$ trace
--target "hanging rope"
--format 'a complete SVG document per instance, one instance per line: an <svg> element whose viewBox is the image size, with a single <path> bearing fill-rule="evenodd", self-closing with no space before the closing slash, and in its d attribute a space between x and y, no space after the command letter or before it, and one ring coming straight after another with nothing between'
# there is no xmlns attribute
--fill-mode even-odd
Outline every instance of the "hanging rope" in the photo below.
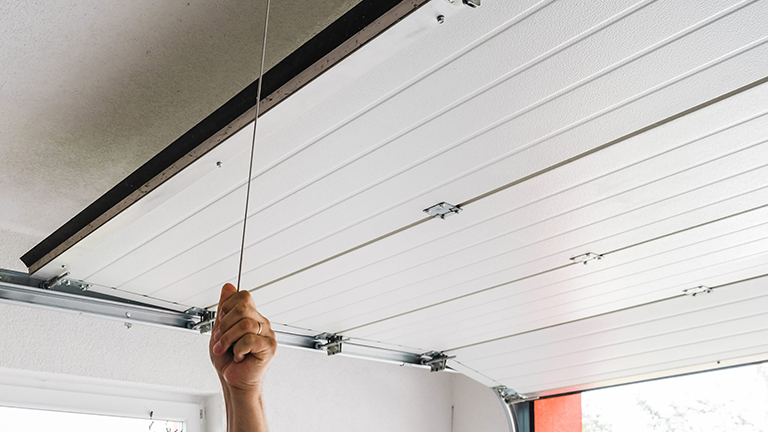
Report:
<svg viewBox="0 0 768 432"><path fill-rule="evenodd" d="M270 7L271 0L267 0L263 34L261 56L258 79L253 132L251 146L249 168L247 183L244 216L240 249L237 282L236 287L239 292L240 288L242 274L248 212L249 208L250 194L256 138L263 78L267 35Z"/></svg>

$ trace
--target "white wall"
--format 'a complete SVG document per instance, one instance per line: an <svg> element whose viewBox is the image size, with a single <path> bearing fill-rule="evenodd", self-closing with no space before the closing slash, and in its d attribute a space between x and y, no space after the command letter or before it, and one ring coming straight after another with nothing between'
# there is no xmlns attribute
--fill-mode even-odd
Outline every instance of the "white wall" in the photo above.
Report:
<svg viewBox="0 0 768 432"><path fill-rule="evenodd" d="M510 432L505 411L501 403L493 391L462 375L455 374L453 389L454 413L453 432Z"/></svg>
<svg viewBox="0 0 768 432"><path fill-rule="evenodd" d="M450 431L453 375L449 373L431 374L427 370L343 357L328 357L323 353L289 349L281 349L265 382L265 396L269 422L272 432L309 430L321 432L358 431Z"/></svg>
<svg viewBox="0 0 768 432"><path fill-rule="evenodd" d="M123 322L54 310L0 303L0 385L40 385L52 393L59 389L147 399L146 404L135 404L131 416L157 405L153 399L205 404L205 431L221 430L223 423L218 381L207 357L207 337L192 332L138 325L128 329ZM318 431L419 431L450 432L453 421L455 432L475 431L506 432L504 413L490 390L458 374L446 373L432 374L422 369L336 356L328 358L324 353L281 348L267 377L265 388L267 413L272 432L305 430ZM491 421L484 416L497 416L498 421Z"/></svg>

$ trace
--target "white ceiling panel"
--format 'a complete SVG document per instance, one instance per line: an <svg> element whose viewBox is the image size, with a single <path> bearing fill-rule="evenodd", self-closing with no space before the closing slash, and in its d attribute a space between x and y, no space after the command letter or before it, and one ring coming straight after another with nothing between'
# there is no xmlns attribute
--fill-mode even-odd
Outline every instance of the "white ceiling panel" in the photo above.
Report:
<svg viewBox="0 0 768 432"><path fill-rule="evenodd" d="M691 339L690 357L670 343L674 339L640 323L630 330L659 340L658 360L646 345L596 346L594 358L573 352L573 374L555 357L536 364L542 354L531 345L531 360L509 361L510 340L536 341L525 335L574 327L574 338L585 323L648 308L650 315L679 322L663 304L714 304L739 290L723 286L705 300L676 298L683 289L702 284L716 286L768 273L768 84L753 85L768 72L768 3L759 1L676 2L660 1L567 2L486 2L477 10L435 0L263 116L257 140L242 288L251 289L261 311L275 323L429 351L456 348L457 361L519 391L541 391L608 380L623 373L639 374L712 356L715 337ZM215 304L221 284L236 280L251 128L245 128L149 196L155 205L139 203L46 266L39 275L51 276L65 265L72 277L94 283L96 289L201 307ZM751 353L765 344L749 342L766 330L746 315L742 321L728 321L717 337L732 337L732 353ZM429 220L421 210L442 201L462 205L462 213L445 220ZM605 256L584 266L568 259L588 251ZM444 25L435 21L438 12L448 16ZM619 358L624 349L631 361Z"/></svg>

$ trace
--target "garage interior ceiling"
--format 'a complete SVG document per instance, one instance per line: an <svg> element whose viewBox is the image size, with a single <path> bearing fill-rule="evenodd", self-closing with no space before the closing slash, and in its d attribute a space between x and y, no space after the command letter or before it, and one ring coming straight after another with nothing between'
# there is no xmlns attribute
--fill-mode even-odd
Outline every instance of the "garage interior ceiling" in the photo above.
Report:
<svg viewBox="0 0 768 432"><path fill-rule="evenodd" d="M2 135L0 149L0 267L25 272L26 268L18 258L255 80L258 75L265 7L264 1L240 0L213 2L203 0L106 2L97 0L63 0L54 2L0 1L0 128ZM356 0L283 0L273 3L266 67L271 68L360 2Z"/></svg>
<svg viewBox="0 0 768 432"><path fill-rule="evenodd" d="M273 322L306 334L328 332L398 347L409 352L444 351L490 386L501 384L527 394L544 395L690 370L708 369L731 361L768 358L768 287L768 206L768 52L768 3L761 1L621 1L581 3L562 1L488 1L476 9L434 0L262 117L259 124L242 287L250 289L262 313ZM71 277L94 284L93 289L133 299L149 297L178 309L215 306L221 284L236 280L251 128L247 127L35 273L46 278L68 270ZM458 205L463 211L446 219L430 218L422 210L441 202ZM691 297L682 291L702 285L714 290ZM597 253L603 258L582 263L570 258Z"/></svg>

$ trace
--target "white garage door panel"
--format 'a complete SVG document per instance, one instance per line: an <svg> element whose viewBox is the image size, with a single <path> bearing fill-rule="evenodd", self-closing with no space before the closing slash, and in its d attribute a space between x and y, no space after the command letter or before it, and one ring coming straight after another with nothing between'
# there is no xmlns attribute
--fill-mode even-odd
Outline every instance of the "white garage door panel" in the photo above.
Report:
<svg viewBox="0 0 768 432"><path fill-rule="evenodd" d="M553 238L551 242L517 250L486 259L486 255L497 250L515 249L515 242L505 238L454 254L447 259L432 262L358 288L354 294L344 292L345 285L334 279L317 296L315 291L302 291L299 298L289 298L282 302L287 307L301 305L302 300L308 304L327 296L332 296L321 302L311 304L291 318L286 318L269 302L262 306L278 318L289 322L303 315L311 321L297 323L297 325L327 325L331 323L314 321L312 310L328 311L335 321L347 313L353 313L367 322L470 292L566 264L571 255L564 252L577 244L564 243L555 236L567 223L540 230L545 238ZM725 207L717 213L689 212L693 205L701 205L701 198L716 200L730 197L734 190L743 190L766 181L768 170L764 169L721 188L708 188L693 196L694 200L684 200L680 206L665 201L662 207L689 213L674 224L661 224L655 229L623 232L667 215L663 213L643 212L613 228L623 234L607 241L597 241L599 233L608 234L604 222L588 230L591 236L576 240L597 239L578 253L598 247L597 252L605 252L727 215L755 206L755 201L741 200L742 207ZM674 187L686 184L673 177L654 192L640 194L640 198L657 199L656 195L676 192ZM606 215L599 208L583 219L583 224L587 225ZM336 322L331 327L337 329L352 327L361 322ZM541 220L547 216L547 212L527 215L520 220ZM460 216L446 222L451 222L467 216L477 208L473 207ZM477 281L470 286L458 286L461 281ZM705 170L693 177L694 181L711 171ZM486 274L496 275L491 279L479 279ZM436 296L417 298L437 291ZM513 268L512 272L499 273L506 268ZM621 200L626 205L635 205L629 200ZM348 310L334 310L353 304ZM454 247L460 248L461 243L453 242ZM393 308L385 308L388 304L398 305ZM736 166L724 162L722 166ZM333 289L342 294L333 295ZM361 302L370 297L369 303ZM713 170L724 175L720 169ZM372 273L370 268L364 273Z"/></svg>
<svg viewBox="0 0 768 432"><path fill-rule="evenodd" d="M617 361L615 365L608 366L604 364L579 368L578 372L584 375L572 375L566 379L534 384L548 389L565 387L587 382L602 381L619 377L647 373L652 371L667 370L693 364L710 363L710 367L716 367L716 362L723 358L729 358L733 355L743 357L765 353L768 345L763 342L768 338L768 330L751 331L718 339L696 344L686 344L672 349L648 353L636 356L624 362ZM525 392L537 387L530 384L522 386ZM669 358L671 361L659 362L660 358ZM509 381L500 380L505 384Z"/></svg>
<svg viewBox="0 0 768 432"><path fill-rule="evenodd" d="M379 309L375 304L370 308L362 308L362 303L352 302L346 308L341 308L341 298L335 302L336 307L331 306L333 312L329 313L319 303L314 311L307 309L305 313L312 326L319 328L333 328L337 329L353 327L356 322L370 322L373 317L369 314ZM768 202L768 190L764 189L760 195L748 195L733 200L729 200L712 208L718 212L708 212L694 207L690 213L684 214L685 218L676 218L665 222L675 222L675 224L665 223L658 232L670 232L681 227L687 227L701 221L709 220L729 214L733 211L753 206L755 202ZM486 281L486 284L478 283L466 288L460 287L461 291L457 291L449 282L444 285L439 284L446 280L451 280L448 274L445 279L435 278L437 286L449 291L444 293L443 298L451 298L451 295L463 292L471 292L472 288L479 289L494 285L494 282L502 283L511 280L502 276ZM398 313L404 310L412 310L416 305L409 301L403 304L393 303L399 305L388 312ZM554 252L559 245L557 237L549 242ZM399 299L398 292L387 294L378 300L383 301L385 297L390 296L394 299ZM510 260L514 264L528 256L524 253L519 258ZM425 304L432 304L434 297L424 298ZM651 238L653 235L641 235L639 240ZM363 286L361 295L365 294L370 287ZM390 315L384 310L379 316L386 317ZM302 304L300 299L296 299L297 304ZM349 298L352 294L346 294L344 298ZM384 289L388 285L385 280ZM629 244L624 241L619 244ZM631 230L627 235L635 232ZM264 310L270 310L266 306ZM643 230L638 230L643 234Z"/></svg>
<svg viewBox="0 0 768 432"><path fill-rule="evenodd" d="M564 324L482 344L452 351L451 355L461 355L462 360L475 366L480 370L502 367L514 361L521 362L529 349L547 349L551 352L568 349L572 341L579 341L577 345L586 350L590 346L585 341L590 340L594 346L602 346L605 331L609 332L617 338L634 338L645 333L646 326L653 326L656 321L692 313L711 314L718 308L740 303L747 304L758 298L766 296L765 284L768 278L760 278L716 289L713 293L718 296L698 295L693 297L685 296L641 307L633 308Z"/></svg>
<svg viewBox="0 0 768 432"><path fill-rule="evenodd" d="M477 175L465 176L456 184L450 184L440 190L434 191L406 205L404 210L396 209L366 220L350 229L317 243L301 249L291 256L291 260L298 260L296 264L283 262L276 263L275 269L259 268L255 274L248 275L247 286L254 286L329 256L336 252L356 245L390 229L400 228L390 222L394 219L405 219L417 211L414 210L444 199L451 201L450 196L470 196L482 189L476 185L497 184L511 177L510 170L498 164L479 173L490 180L481 178ZM516 155L515 167L528 166L533 170L551 161L560 160L568 155L562 155L564 148L552 139L552 146L542 150L546 155L530 160L522 155ZM585 140L574 139L575 143L599 138L601 133L605 133L606 124L592 123L593 129ZM272 243L262 243L259 247L273 252L272 257L280 246L289 244L279 238L272 238ZM654 94L659 100L647 100L649 107L633 106L634 112L651 112L650 106L658 105L659 101L666 99L665 95ZM291 233L291 238L306 238L312 236L314 225L308 225L304 231ZM632 120L604 118L605 123L621 124ZM225 281L221 280L216 284L212 284L211 290ZM206 299L215 298L215 294L211 293ZM470 186L470 190L462 190L464 186ZM502 139L501 135L493 139ZM190 286L189 282L183 285Z"/></svg>
<svg viewBox="0 0 768 432"><path fill-rule="evenodd" d="M397 237L370 247L365 250L286 281L264 291L274 292L280 290L282 298L269 302L269 293L257 292L257 299L274 314L296 308L299 302L311 303L323 298L339 307L345 304L339 296L356 284L362 284L384 277L376 272L377 266L368 267L360 274L348 274L341 280L333 278L340 273L348 273L351 265L366 265L387 255L397 255L390 259L404 264L398 267L390 262L380 264L385 268L397 270L397 280L379 281L391 290L398 286L398 281L408 283L444 273L446 269L454 269L520 248L522 238L528 244L541 241L605 219L617 214L626 214L628 209L647 206L652 202L668 200L662 208L666 211L677 208L687 211L694 205L701 204L700 197L680 203L667 198L702 186L701 177L715 183L719 178L727 178L768 158L768 145L755 146L739 153L739 138L751 134L762 135L765 119L749 131L740 135L719 137L718 144L732 152L732 156L720 158L714 148L698 142L681 154L670 152L652 163L640 164L544 200L513 213L492 219L488 222L476 220L488 213L549 193L546 176L500 193L493 201L487 200L475 204L459 217L440 223L448 230L471 224L476 225L417 249L405 252L414 246L412 241L420 236ZM506 262L534 261L542 256L557 255L551 262L535 269L525 270L532 273L563 264L567 258L585 252L574 248L586 247L585 242L590 241L605 252L675 230L638 234L647 236L610 244L599 244L597 235L606 233L605 224L584 234L570 249L554 249L549 245L539 245L537 249L527 248ZM735 192L760 185L762 172L738 180L722 182L719 195L716 188L710 188L705 196L711 199L729 197ZM717 159L714 163L703 165L677 176L665 177L702 159ZM600 160L578 167L583 174L604 168ZM648 212L635 217L633 224L647 223L660 215ZM307 290L323 280L334 279L322 288ZM367 286L364 290L373 297L382 292ZM418 232L435 229L433 224L413 229ZM302 287L297 295L290 296L291 287ZM618 225L616 229L627 230L633 225ZM429 261L427 266L418 267L419 262ZM449 258L436 261L435 255ZM513 227L517 227L511 234L504 236ZM634 189L643 183L649 186ZM586 207L590 200L597 203ZM530 226L530 220L539 222Z"/></svg>
<svg viewBox="0 0 768 432"><path fill-rule="evenodd" d="M520 281L513 285L485 292L462 300L453 305L443 305L442 310L469 306L483 298L497 300L500 295L509 295L510 291L518 293L521 287L538 287L545 283L552 284L562 281L570 286L575 284L569 280L579 278L581 284L603 283L647 269L655 269L659 271L673 271L683 268L681 263L689 261L698 256L708 255L743 243L742 254L752 254L749 244L760 239L766 227L761 225L748 229L744 228L763 223L768 209L751 213L738 218L730 219L676 236L665 238L653 243L649 243L611 255L601 262L586 266L577 265ZM557 293L557 286L548 286L547 291ZM389 323L385 328L391 328L393 323ZM723 230L733 232L724 234Z"/></svg>
<svg viewBox="0 0 768 432"><path fill-rule="evenodd" d="M711 323L731 322L743 318L758 316L766 312L763 302L753 300L766 296L762 293L734 301L722 302L716 306L718 311L716 315L710 313L710 319L704 320L706 311L712 311L711 306L686 312L679 315L661 314L650 320L640 309L627 310L623 321L614 326L605 324L605 328L594 325L591 321L598 321L599 317L570 324L570 331L580 331L577 336L569 336L571 332L563 330L556 332L546 339L542 339L540 334L530 333L516 337L516 342L520 345L515 350L491 356L465 359L477 367L489 373L495 373L500 370L513 371L532 371L540 365L545 369L549 368L556 369L571 361L583 360L573 356L606 350L625 345L634 349L641 347L654 348L653 337L696 328ZM551 362L558 358L564 358L563 363Z"/></svg>
<svg viewBox="0 0 768 432"><path fill-rule="evenodd" d="M463 177L458 184L451 184L422 198L407 206L407 215L399 216L404 210L390 211L364 221L343 233L299 250L291 258L300 261L296 264L281 262L276 270L264 269L257 269L259 273L248 275L247 285L260 283L302 267L330 255L334 252L353 246L371 238L373 234L387 231L380 228L394 228L395 224L388 224L394 218L403 218L416 212L412 209L424 208L424 202L436 202L453 193L460 192L459 196L471 196L471 192L477 192L480 188L476 186L491 183L499 184L501 178L510 179L510 168L497 165L485 170L481 174L487 173L492 180L477 179L477 175ZM515 168L530 167L532 171L549 163L565 158L569 154L563 154L564 149L559 140L550 140L546 149L542 149L540 157L524 158L524 154L516 155ZM609 117L600 118L601 123L595 122L589 123L589 130L580 130L584 136L559 136L563 141L567 138L577 143L602 138L606 130L619 124L634 121L626 118L617 119ZM632 106L633 112L652 112L651 106L657 106L661 100L668 99L664 93L653 93L651 98L641 100L649 106ZM261 244L260 249L272 251L271 257L275 255L275 249L287 243L280 243L277 238L273 238L275 244ZM304 232L292 233L293 238L307 238L313 231L310 225ZM212 290L225 281L221 280L213 285L208 289ZM208 293L206 299L215 299L215 293ZM188 287L196 285L185 280L183 285ZM356 236L343 242L342 237L351 235ZM470 186L470 191L460 190L464 186ZM626 113L630 118L628 109Z"/></svg>
<svg viewBox="0 0 768 432"><path fill-rule="evenodd" d="M695 270L700 270L729 259L746 258L766 250L768 246L768 228L761 226L761 240L738 240L735 235L721 238L711 242L698 244L685 249L657 255L655 260L645 259L560 281L559 277L566 278L579 272L562 270L456 301L357 330L344 332L358 337L391 342L395 341L412 346L422 346L411 341L418 339L445 342L438 334L451 335L450 341L460 337L456 334L468 323L461 323L462 319L474 318L471 323L482 323L486 318L501 320L510 316L516 325L514 329L510 329L510 323L494 323L474 333L474 338L484 338L492 332L496 333L505 331L509 334L555 323L559 320L564 321L674 295L686 287L659 287L654 282L660 279ZM430 334L418 334L425 328L431 329ZM657 262L668 262L671 264L655 267ZM545 323L540 320L553 315L553 319ZM721 250L723 244L738 245ZM443 323L444 317L451 317L450 323ZM471 343L476 340L462 340L463 343ZM704 284L709 281L703 281L693 285Z"/></svg>
<svg viewBox="0 0 768 432"><path fill-rule="evenodd" d="M582 383L601 381L616 376L624 376L671 368L687 363L722 360L738 356L753 354L765 349L765 334L768 327L768 298L765 278L716 289L712 294L693 297L685 296L635 309L626 310L463 349L450 353L460 357L465 365L497 379L518 391L535 392ZM533 369L557 353L565 356L560 366L576 361L571 373L561 379L557 378L558 365L552 370ZM668 339L677 332L681 332L675 341Z"/></svg>
<svg viewBox="0 0 768 432"><path fill-rule="evenodd" d="M417 347L427 341L437 346L458 347L486 340L503 337L578 319L597 315L610 311L625 308L676 295L686 289L701 285L703 279L709 285L716 286L734 281L768 274L768 267L765 263L768 255L761 253L715 264L710 263L673 276L655 279L649 282L628 286L621 286L613 297L609 294L588 296L580 292L557 294L538 300L535 298L527 304L522 301L527 293L523 294L520 304L503 312L494 307L486 314L473 319L466 317L477 310L469 310L467 314L448 315L451 319L442 318L433 320L426 326L413 325L411 334L397 338L400 343L410 343ZM439 323L443 323L442 330L434 327ZM402 334L407 328L400 328Z"/></svg>
<svg viewBox="0 0 768 432"><path fill-rule="evenodd" d="M137 261L128 259L124 267L113 267L114 273L128 275L121 280L133 281L130 286L118 285L120 289L138 290L143 293L154 292L161 296L163 291L157 292L157 288L162 288L168 281L163 275L172 274L176 275L193 274L192 280L179 280L177 287L168 291L172 292L180 286L186 289L195 291L210 279L205 276L195 272L200 269L199 264L204 258L209 262L229 256L229 262L223 261L219 264L223 269L217 272L220 276L208 287L217 286L231 275L231 270L227 270L221 275L224 268L229 269L233 268L231 263L237 260L233 254L237 251L231 246L228 252L223 248L224 254L216 253L213 248L201 247L190 250L182 257L178 257L179 265L171 263L167 269L163 269L164 265L159 267L154 271L148 273L146 269L156 265L159 257L171 256L197 242L196 238L200 233L204 234L207 227L218 226L214 222L205 220L205 223L193 224L189 227L187 236L181 236L184 240L168 242L158 240L159 250L146 249L144 246L133 253L146 258ZM417 172L413 172L413 178L408 178L407 173L396 178L399 182L389 182L388 187L381 191L374 189L357 199L348 201L325 212L312 219L310 223L305 223L303 229L295 228L285 232L285 236L274 236L269 241L260 243L258 247L271 252L269 256L273 257L298 249L305 245L307 241L323 237L327 232L349 225L341 222L345 220L358 221L371 215L368 209L375 208L380 202L392 202L395 197L402 196L402 190L423 190L424 186L414 188L414 184L419 178L423 178L424 174ZM328 250L337 251L348 245L352 246L371 237L373 231L386 232L383 228L402 226L406 218L409 222L413 220L413 210L409 208L408 212L403 211L402 217L389 213L388 220L394 221L389 226L379 223L380 230L372 230L368 227L364 231L367 236L351 238L345 242L339 241L341 247L328 248L326 244L322 249L322 253L312 255L310 259L301 260L291 265L286 264L284 268L280 268L267 276L285 274L287 268L294 270L302 265L308 264L328 255ZM462 167L473 165L467 157L471 156L482 155L476 164L493 157L491 154L481 152L476 150L464 154L460 152L451 152L446 154L446 163L441 160L431 160L422 167L426 172L441 171L447 169L452 172L450 163L461 163ZM286 214L292 214L286 209L279 212L277 207L272 207L273 211L267 211L259 214L266 218L271 214L271 219L253 219L252 225L261 227L280 226L280 222L284 221ZM580 88L564 97L555 100L561 103L566 103L566 105L555 108L548 105L544 106L562 113L569 110L570 102L580 91L584 91L587 86ZM500 182L497 176L484 182L474 180L473 184L477 185L476 190L458 191L453 188L454 192L465 192L465 196L480 190L486 190ZM724 27L719 31L724 31L728 24L727 20L733 15L728 16L714 22L705 27L704 33L710 32L717 33L717 26ZM632 88L625 89L615 88L610 93L617 96L615 100L619 101L626 98L622 92L627 91L626 95L636 94L636 89ZM658 52L667 52L666 55L676 58L682 58L679 52L673 52L672 47L678 46L673 43L662 48ZM681 69L665 71L669 77L678 76L680 71L689 70L691 66L679 62ZM266 279L261 274L254 278L255 283L261 282ZM625 67L643 68L638 62L631 63ZM714 50L711 55L721 54L729 50L720 51ZM260 262L249 257L247 263L257 263ZM728 48L738 47L742 42L734 41L735 45ZM312 193L313 196L324 197L325 195L317 193ZM631 76L638 75L637 72L627 71ZM231 244L226 240L221 240L219 244ZM590 82L590 86L601 82L599 80ZM433 180L422 182L427 187ZM605 83L613 88L619 85ZM302 243L296 244L296 239L302 239ZM600 87L590 90L599 92ZM583 98L578 104L585 105ZM547 115L551 114L542 112L536 114ZM329 192L338 194L337 189ZM565 119L563 124L567 124L569 119ZM701 64L701 58L699 58L697 64ZM169 251L167 247L171 247L174 251ZM641 83L636 85L643 86L647 84ZM589 109L588 102L584 109ZM255 189L262 189L256 184ZM682 45L679 49L687 49ZM100 278L97 282L104 283ZM430 163L434 164L435 168L431 167ZM259 202L264 202L263 196ZM623 77L620 81L627 81ZM172 298L177 301L181 298ZM115 266L122 265L117 262ZM455 135L455 130L450 132ZM451 123L463 123L453 121ZM687 40L683 38L680 42ZM300 198L298 193L296 199ZM638 74L644 76L648 74ZM504 149L496 146L500 150ZM289 239L294 239L292 243ZM236 240L233 245L237 245ZM237 236L232 234L233 238Z"/></svg>
<svg viewBox="0 0 768 432"><path fill-rule="evenodd" d="M760 302L763 308L753 312L754 306L750 304L737 305L741 312L734 318L723 319L721 314L702 320L701 317L691 316L686 321L685 325L681 326L673 320L663 320L653 329L646 329L640 340L632 339L590 348L588 354L582 350L571 353L565 353L518 364L512 359L508 365L486 371L487 373L504 374L502 380L506 382L514 382L521 386L530 386L534 375L543 375L553 381L568 379L573 367L583 367L587 369L600 362L612 362L621 363L634 356L651 355L656 351L687 347L714 339L721 339L766 330L766 302ZM653 359L648 359L647 364L653 364ZM681 340L686 342L681 346ZM637 357L630 360L636 361Z"/></svg>
<svg viewBox="0 0 768 432"><path fill-rule="evenodd" d="M763 131L768 121L764 116L745 125L733 126L714 136L696 142L675 152L670 150L673 137L687 140L692 130L701 133L710 127L741 119L752 114L743 108L761 100L768 89L760 87L757 93L738 100L724 102L721 109L718 103L716 111L704 110L696 121L687 121L690 117L671 123L675 127L662 128L640 136L535 179L473 205L463 216L441 224L444 231L470 237L478 244L518 227L513 238L528 238L520 228L522 223L545 218L554 218L575 206L584 206L585 202L605 200L616 192L623 192L636 186L649 183L678 167L683 168L703 161L717 159L724 152L736 152L742 143L764 139ZM413 230L406 236L397 236L294 277L276 285L259 291L257 295L263 305L269 304L274 296L291 297L291 286L306 288L318 283L350 272L350 266L366 266L385 257L412 265L421 260L433 260L435 254L467 247L466 242L447 235L440 239L431 236L435 225L425 225ZM593 181L589 188L581 188L581 194L564 194L570 201L547 199L549 194L569 188L580 188L580 183L662 151L667 152L649 169L648 164L632 166L616 175ZM519 211L510 217L494 215L500 208L509 211L536 201L549 202L549 208L541 204L526 207L527 215ZM603 218L609 215L608 206L616 206L610 202L603 202L604 209L592 210L589 219L594 220L594 214L600 214ZM336 279L333 290L337 293L345 290ZM375 269L367 268L365 272L372 279L376 279ZM410 250L427 241L433 242L420 250ZM555 231L551 226L541 227L550 235ZM390 261L387 265L395 269L403 269ZM493 250L492 245L486 243L485 248Z"/></svg>

